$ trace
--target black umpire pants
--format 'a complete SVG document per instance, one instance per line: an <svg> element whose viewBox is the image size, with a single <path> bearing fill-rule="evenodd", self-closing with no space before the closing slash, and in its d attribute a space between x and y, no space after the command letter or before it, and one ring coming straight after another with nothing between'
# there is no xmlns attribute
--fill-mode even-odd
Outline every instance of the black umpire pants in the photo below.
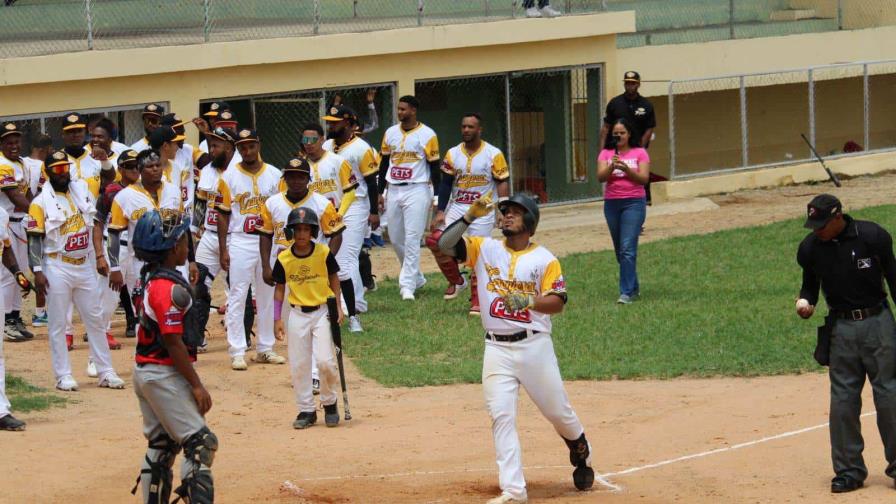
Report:
<svg viewBox="0 0 896 504"><path fill-rule="evenodd" d="M535 0L524 0L523 5L523 7L527 9L533 7L535 3ZM538 6L539 8L543 8L548 5L549 5L550 1L551 0L539 0L538 2Z"/></svg>
<svg viewBox="0 0 896 504"><path fill-rule="evenodd" d="M839 476L846 475L864 482L868 473L862 454L864 447L860 421L862 402L861 394L867 375L872 387L878 428L884 447L884 453L888 464L885 472L888 476L896 478L896 326L892 312L887 308L879 314L860 321L840 319L834 325L831 344L829 374L831 386L830 427L831 455L835 474Z"/></svg>

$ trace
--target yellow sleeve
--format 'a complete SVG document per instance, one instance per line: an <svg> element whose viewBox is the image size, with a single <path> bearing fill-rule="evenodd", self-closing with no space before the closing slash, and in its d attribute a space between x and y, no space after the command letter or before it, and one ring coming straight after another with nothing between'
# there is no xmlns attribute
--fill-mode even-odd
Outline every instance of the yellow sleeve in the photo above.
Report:
<svg viewBox="0 0 896 504"><path fill-rule="evenodd" d="M262 225L258 229L259 232L266 234L272 235L274 231L273 219L267 204L263 204L265 205L261 205L260 217L262 220ZM277 195L273 195L275 196L270 197L277 197Z"/></svg>
<svg viewBox="0 0 896 504"><path fill-rule="evenodd" d="M425 149L426 156L428 161L435 161L440 158L439 145L438 140L436 135L433 135L426 144Z"/></svg>
<svg viewBox="0 0 896 504"><path fill-rule="evenodd" d="M389 135L384 135L381 146L381 150L380 151L381 155L385 156L387 155L391 155L391 148L387 141L387 136Z"/></svg>
<svg viewBox="0 0 896 504"><path fill-rule="evenodd" d="M44 228L45 224L45 217L43 209L36 203L32 202L29 207L29 219L26 227L28 233L44 234L45 230Z"/></svg>
<svg viewBox="0 0 896 504"><path fill-rule="evenodd" d="M203 201L207 201L208 199L208 193L205 191L197 188L194 195L194 199Z"/></svg>
<svg viewBox="0 0 896 504"><path fill-rule="evenodd" d="M115 230L122 230L128 227L129 220L119 202L117 197L113 200L110 212L110 219L109 228Z"/></svg>
<svg viewBox="0 0 896 504"><path fill-rule="evenodd" d="M336 210L332 203L328 203L327 207L324 210L320 219L323 233L327 237L333 236L344 229L345 227L342 216Z"/></svg>
<svg viewBox="0 0 896 504"><path fill-rule="evenodd" d="M484 238L475 236L473 237L465 237L466 257L466 264L470 267L475 267Z"/></svg>
<svg viewBox="0 0 896 504"><path fill-rule="evenodd" d="M359 170L363 177L365 177L378 172L379 166L379 159L376 153L372 148L368 148L359 163Z"/></svg>
<svg viewBox="0 0 896 504"><path fill-rule="evenodd" d="M356 193L353 188L348 193L344 193L340 205L338 212L341 216L345 215L349 207L356 199Z"/></svg>
<svg viewBox="0 0 896 504"><path fill-rule="evenodd" d="M453 176L456 174L456 170L453 165L453 161L451 158L451 151L449 150L445 155L442 162L441 167L442 172Z"/></svg>
<svg viewBox="0 0 896 504"><path fill-rule="evenodd" d="M0 190L10 188L17 188L18 184L16 180L14 167L10 165L5 165L0 165Z"/></svg>
<svg viewBox="0 0 896 504"><path fill-rule="evenodd" d="M566 285L563 277L559 260L555 257L547 266L543 275L541 287L540 291L542 295L555 294L560 296L566 300Z"/></svg>
<svg viewBox="0 0 896 504"><path fill-rule="evenodd" d="M96 178L89 178L84 180L85 181L89 191L96 200L99 196L100 188L100 180Z"/></svg>
<svg viewBox="0 0 896 504"><path fill-rule="evenodd" d="M198 147L194 146L193 145L192 160L193 164L196 165L200 157L204 154Z"/></svg>
<svg viewBox="0 0 896 504"><path fill-rule="evenodd" d="M12 245L11 241L8 238L3 240L3 246L8 248L9 247L13 246ZM1 253L3 251L1 250L0 250Z"/></svg>
<svg viewBox="0 0 896 504"><path fill-rule="evenodd" d="M503 153L498 152L492 160L492 175L495 181L503 181L509 179L509 168Z"/></svg>
<svg viewBox="0 0 896 504"><path fill-rule="evenodd" d="M357 187L358 183L357 181L352 181L352 167L347 161L343 161L340 167L339 172L340 185L341 185L343 193L348 193L346 192L353 191Z"/></svg>
<svg viewBox="0 0 896 504"><path fill-rule="evenodd" d="M278 184L278 192L284 192L287 190L287 186L284 178L281 178Z"/></svg>
<svg viewBox="0 0 896 504"><path fill-rule="evenodd" d="M218 192L219 196L214 203L214 209L229 213L231 209L232 202L231 193L228 186L222 177L218 183Z"/></svg>

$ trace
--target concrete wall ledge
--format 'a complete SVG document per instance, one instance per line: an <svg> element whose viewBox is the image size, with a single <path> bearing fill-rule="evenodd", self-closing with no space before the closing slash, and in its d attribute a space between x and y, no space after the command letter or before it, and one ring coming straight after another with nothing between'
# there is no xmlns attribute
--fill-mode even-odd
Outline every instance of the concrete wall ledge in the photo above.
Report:
<svg viewBox="0 0 896 504"><path fill-rule="evenodd" d="M676 180L651 184L653 202L659 202L734 192L740 190L765 188L826 181L829 177L818 162L798 164L682 180ZM844 157L825 161L827 166L838 175L850 177L873 175L896 170L896 151Z"/></svg>

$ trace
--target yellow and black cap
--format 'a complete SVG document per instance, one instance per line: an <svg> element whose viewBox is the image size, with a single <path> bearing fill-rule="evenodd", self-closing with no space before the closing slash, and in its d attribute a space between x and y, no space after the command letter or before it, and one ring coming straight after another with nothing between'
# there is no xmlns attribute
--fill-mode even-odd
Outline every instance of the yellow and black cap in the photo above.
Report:
<svg viewBox="0 0 896 504"><path fill-rule="evenodd" d="M183 127L185 123L177 114L173 113L169 113L161 116L160 124L164 126L169 126L173 128Z"/></svg>
<svg viewBox="0 0 896 504"><path fill-rule="evenodd" d="M348 120L352 122L357 122L357 117L354 111L350 108L344 105L334 105L328 109L328 115L324 116L323 119L328 122L338 122L344 120Z"/></svg>
<svg viewBox="0 0 896 504"><path fill-rule="evenodd" d="M171 126L161 126L161 125L152 132L149 139L149 143L152 148L158 150L165 142L177 142L185 139L185 135L179 135Z"/></svg>
<svg viewBox="0 0 896 504"><path fill-rule="evenodd" d="M120 153L118 157L117 162L118 167L124 167L129 164L133 162L133 166L126 166L129 168L136 168L137 158L139 153L131 148Z"/></svg>
<svg viewBox="0 0 896 504"><path fill-rule="evenodd" d="M230 106L227 102L223 101L216 101L211 103L209 109L202 116L209 117L217 117L221 112L226 110L228 111L230 110Z"/></svg>
<svg viewBox="0 0 896 504"><path fill-rule="evenodd" d="M217 126L214 130L210 131L208 136L214 138L234 144L237 139L237 135L232 129L223 127Z"/></svg>
<svg viewBox="0 0 896 504"><path fill-rule="evenodd" d="M311 172L311 168L307 161L303 158L296 157L291 159L282 170L283 175L284 174L292 172L301 173L305 173L310 176Z"/></svg>
<svg viewBox="0 0 896 504"><path fill-rule="evenodd" d="M60 150L50 153L45 159L44 164L47 169L51 169L55 167L62 167L63 165L67 166L71 164L71 162L65 152ZM57 173L63 171L58 169L53 171Z"/></svg>
<svg viewBox="0 0 896 504"><path fill-rule="evenodd" d="M634 71L627 71L624 75L624 82L629 82L640 83L641 81L640 75L638 72Z"/></svg>
<svg viewBox="0 0 896 504"><path fill-rule="evenodd" d="M79 129L83 128L86 129L87 125L87 121L85 117L81 114L76 112L72 112L63 117L63 126L62 130L67 131L75 129Z"/></svg>
<svg viewBox="0 0 896 504"><path fill-rule="evenodd" d="M226 128L236 129L238 124L235 115L229 110L224 110L219 113L215 122L216 126L220 126Z"/></svg>
<svg viewBox="0 0 896 504"><path fill-rule="evenodd" d="M17 135L21 136L23 133L18 127L16 123L12 122L7 122L2 125L2 130L0 130L0 139L11 135Z"/></svg>
<svg viewBox="0 0 896 504"><path fill-rule="evenodd" d="M252 142L260 142L256 131L251 129L243 129L238 132L235 144L239 145L237 144Z"/></svg>
<svg viewBox="0 0 896 504"><path fill-rule="evenodd" d="M146 105L143 109L142 114L144 116L155 116L161 118L165 113L165 108L155 103L151 103Z"/></svg>

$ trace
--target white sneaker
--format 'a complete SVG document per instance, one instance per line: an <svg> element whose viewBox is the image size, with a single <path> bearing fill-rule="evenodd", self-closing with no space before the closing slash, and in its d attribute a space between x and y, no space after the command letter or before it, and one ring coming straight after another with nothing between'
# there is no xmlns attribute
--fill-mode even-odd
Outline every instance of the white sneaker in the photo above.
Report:
<svg viewBox="0 0 896 504"><path fill-rule="evenodd" d="M114 371L108 373L99 381L98 386L102 388L119 389L125 389L125 384L124 380L119 377Z"/></svg>
<svg viewBox="0 0 896 504"><path fill-rule="evenodd" d="M349 316L349 331L357 333L358 332L363 332L363 329L360 320L358 316Z"/></svg>
<svg viewBox="0 0 896 504"><path fill-rule="evenodd" d="M515 498L507 494L503 494L498 497L489 500L486 504L525 504L528 502L527 497Z"/></svg>
<svg viewBox="0 0 896 504"><path fill-rule="evenodd" d="M96 366L92 358L88 358L87 368L86 372L88 377L95 378L99 375L98 374Z"/></svg>
<svg viewBox="0 0 896 504"><path fill-rule="evenodd" d="M533 6L534 7L527 8L525 12L527 18L538 18L542 17L542 13L539 10L539 9ZM490 500L489 502L491 504L492 504Z"/></svg>
<svg viewBox="0 0 896 504"><path fill-rule="evenodd" d="M253 357L253 361L257 363L276 364L283 364L286 362L286 358L277 354L277 353L271 350L264 352L257 352L255 356Z"/></svg>
<svg viewBox="0 0 896 504"><path fill-rule="evenodd" d="M561 16L562 14L561 12L554 9L549 5L547 5L543 8L539 10L542 17L552 18Z"/></svg>
<svg viewBox="0 0 896 504"><path fill-rule="evenodd" d="M247 370L248 366L243 356L237 356L232 358L231 367L234 370Z"/></svg>
<svg viewBox="0 0 896 504"><path fill-rule="evenodd" d="M401 289L401 294L402 300L407 301L411 301L415 300L414 292L408 289Z"/></svg>
<svg viewBox="0 0 896 504"><path fill-rule="evenodd" d="M66 375L59 379L56 384L56 387L58 390L70 392L71 391L78 391L78 384L71 375Z"/></svg>

